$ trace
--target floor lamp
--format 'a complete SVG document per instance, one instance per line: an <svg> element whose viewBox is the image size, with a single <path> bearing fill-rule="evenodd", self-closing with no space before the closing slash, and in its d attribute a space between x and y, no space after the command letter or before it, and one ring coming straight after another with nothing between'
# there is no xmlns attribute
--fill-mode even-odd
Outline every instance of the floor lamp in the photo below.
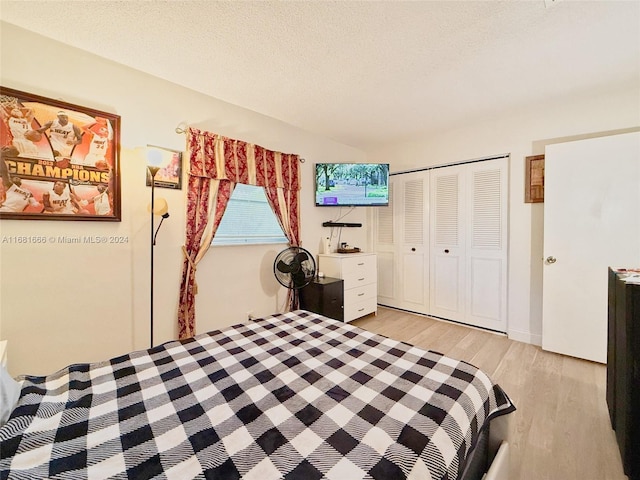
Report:
<svg viewBox="0 0 640 480"><path fill-rule="evenodd" d="M150 348L154 347L154 337L153 333L154 325L154 250L156 243L157 234L164 220L169 217L167 202L163 199L159 199L156 206L155 193L155 176L161 167L153 165L148 165L148 172L150 176L151 192L151 202L149 208L151 218L150 225ZM161 219L156 230L154 223L154 215L160 215Z"/></svg>

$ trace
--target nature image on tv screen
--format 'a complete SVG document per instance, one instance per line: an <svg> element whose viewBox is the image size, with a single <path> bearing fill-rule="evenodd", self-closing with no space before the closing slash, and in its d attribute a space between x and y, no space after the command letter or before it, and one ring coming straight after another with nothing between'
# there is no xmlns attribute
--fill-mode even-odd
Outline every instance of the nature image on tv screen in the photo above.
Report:
<svg viewBox="0 0 640 480"><path fill-rule="evenodd" d="M360 205L365 206L388 205L389 199L388 192L389 164L326 163L316 164L316 196L315 201L317 206L343 206Z"/></svg>

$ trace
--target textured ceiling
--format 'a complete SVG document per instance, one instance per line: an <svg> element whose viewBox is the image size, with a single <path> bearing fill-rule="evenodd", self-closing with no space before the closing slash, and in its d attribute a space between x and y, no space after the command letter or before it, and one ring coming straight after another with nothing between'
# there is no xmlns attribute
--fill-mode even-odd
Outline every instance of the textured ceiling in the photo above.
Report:
<svg viewBox="0 0 640 480"><path fill-rule="evenodd" d="M418 1L95 1L0 1L0 16L2 20L131 67L330 138L363 149L490 118L542 101L640 84L640 2L636 1Z"/></svg>

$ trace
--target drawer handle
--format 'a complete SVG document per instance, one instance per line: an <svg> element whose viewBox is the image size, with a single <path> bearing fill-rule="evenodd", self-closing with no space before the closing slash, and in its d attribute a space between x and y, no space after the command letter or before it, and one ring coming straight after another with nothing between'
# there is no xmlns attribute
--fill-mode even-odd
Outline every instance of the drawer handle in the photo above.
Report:
<svg viewBox="0 0 640 480"><path fill-rule="evenodd" d="M356 296L363 296L364 294L365 293L361 293Z"/></svg>
<svg viewBox="0 0 640 480"><path fill-rule="evenodd" d="M362 281L366 279L363 277L364 278L359 278L358 281Z"/></svg>
<svg viewBox="0 0 640 480"><path fill-rule="evenodd" d="M361 266L365 265L363 264L365 263L359 263L356 265Z"/></svg>
<svg viewBox="0 0 640 480"><path fill-rule="evenodd" d="M361 308L357 311L360 312L364 310L365 309L363 308L365 307Z"/></svg>

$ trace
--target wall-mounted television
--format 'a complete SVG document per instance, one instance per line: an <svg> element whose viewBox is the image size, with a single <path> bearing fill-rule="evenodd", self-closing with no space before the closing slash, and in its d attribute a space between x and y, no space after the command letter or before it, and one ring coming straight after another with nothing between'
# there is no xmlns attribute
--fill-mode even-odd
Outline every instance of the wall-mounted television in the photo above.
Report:
<svg viewBox="0 0 640 480"><path fill-rule="evenodd" d="M315 168L315 206L389 206L389 163L316 163Z"/></svg>

